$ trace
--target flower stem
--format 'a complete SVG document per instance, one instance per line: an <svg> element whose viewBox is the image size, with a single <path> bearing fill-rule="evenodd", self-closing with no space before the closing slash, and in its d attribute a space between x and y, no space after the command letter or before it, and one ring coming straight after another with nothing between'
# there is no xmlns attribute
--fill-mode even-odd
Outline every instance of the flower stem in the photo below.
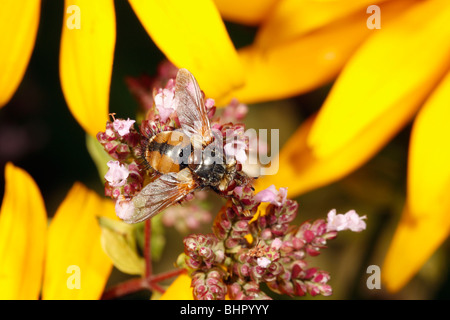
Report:
<svg viewBox="0 0 450 320"><path fill-rule="evenodd" d="M165 272L152 276L151 281L156 283L179 275L186 272L186 270L184 269L176 269L169 271Z"/></svg>
<svg viewBox="0 0 450 320"><path fill-rule="evenodd" d="M179 275L186 271L183 269L177 269L161 273L157 275L153 275L151 252L151 219L147 219L145 222L144 237L144 249L145 271L143 278L134 278L118 284L109 289L102 294L102 299L114 299L129 294L137 292L142 290L157 291L161 293L165 293L165 289L158 284L159 282Z"/></svg>
<svg viewBox="0 0 450 320"><path fill-rule="evenodd" d="M149 283L149 281L152 275L152 267L151 248L151 219L147 219L145 222L144 239L144 249L145 269L145 278L146 278Z"/></svg>
<svg viewBox="0 0 450 320"><path fill-rule="evenodd" d="M147 282L142 278L134 278L118 284L105 291L100 299L105 300L114 299L120 297L143 290L148 288Z"/></svg>

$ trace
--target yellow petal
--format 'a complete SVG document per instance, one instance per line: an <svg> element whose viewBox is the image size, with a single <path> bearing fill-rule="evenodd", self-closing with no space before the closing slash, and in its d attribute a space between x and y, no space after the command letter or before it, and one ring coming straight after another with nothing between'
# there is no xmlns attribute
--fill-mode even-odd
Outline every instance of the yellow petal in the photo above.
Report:
<svg viewBox="0 0 450 320"><path fill-rule="evenodd" d="M11 98L19 85L26 70L31 55L33 50L39 23L41 0L27 0L23 1L5 0L0 3L0 30L2 30L2 35L0 38L0 107L4 106Z"/></svg>
<svg viewBox="0 0 450 320"><path fill-rule="evenodd" d="M367 19L370 16L366 14L367 7L384 1L363 0L355 1L334 1L300 0L285 0L279 2L272 10L267 20L258 31L255 41L258 45L265 48L291 40L298 36L327 25L341 19L346 19L351 15L355 13L363 19ZM383 22L384 19L385 7L383 7ZM364 23L360 26L364 27Z"/></svg>
<svg viewBox="0 0 450 320"><path fill-rule="evenodd" d="M390 131L391 129L386 123L403 111L397 109L403 108L405 113L414 112L419 105L443 76L450 65L449 55L450 51L450 28L448 22L450 18L450 5L448 1L422 1L390 24L386 23L357 51L338 78L320 112L312 130L308 142L318 157L328 157L337 153L359 135L373 127L383 127Z"/></svg>
<svg viewBox="0 0 450 320"><path fill-rule="evenodd" d="M94 136L100 131L103 130L108 117L110 87L116 34L114 5L112 0L98 0L94 1L84 0L66 0L62 31L60 54L60 74L62 89L70 111L86 132ZM76 28L79 21L79 29Z"/></svg>
<svg viewBox="0 0 450 320"><path fill-rule="evenodd" d="M214 0L215 4L225 20L248 25L257 25L263 22L272 12L271 10L281 1L277 0L248 0L244 1L238 0Z"/></svg>
<svg viewBox="0 0 450 320"><path fill-rule="evenodd" d="M5 179L6 183L4 196L0 214L0 299L38 299L42 280L45 244L47 229L47 216L43 200L38 187L28 173L8 162L5 169Z"/></svg>
<svg viewBox="0 0 450 320"><path fill-rule="evenodd" d="M301 36L281 42L273 38L272 43L265 47L257 43L238 51L246 74L246 85L232 93L241 101L250 103L281 99L306 92L330 82L336 77L350 57L366 37L375 32L366 28L366 20L369 15L356 13L342 20ZM408 7L406 1L400 1L392 4L383 6L383 21L388 21L397 17L399 9Z"/></svg>
<svg viewBox="0 0 450 320"><path fill-rule="evenodd" d="M448 124L450 120L450 69L446 76L422 108L415 121L411 137L411 145L409 153L408 182L408 205L417 218L427 217L432 212L439 209L448 197L448 193L450 185L450 148L447 147L450 140L450 128Z"/></svg>
<svg viewBox="0 0 450 320"><path fill-rule="evenodd" d="M385 128L374 126L364 132L353 140L351 144L347 144L338 153L326 158L318 158L307 144L307 139L316 118L315 115L305 121L289 139L281 150L278 158L273 161L279 161L278 172L274 175L263 176L256 180L255 189L258 191L263 190L273 184L277 187L287 187L289 197L294 197L317 188L339 180L359 167L372 157L389 140L391 136ZM396 121L401 115L401 111L398 115L388 118L391 120L386 122L386 126L395 131L400 129L404 123ZM398 111L404 110L399 106Z"/></svg>
<svg viewBox="0 0 450 320"><path fill-rule="evenodd" d="M130 4L147 32L166 57L179 68L187 68L196 78L201 88L207 96L216 99L217 104L224 100L230 91L243 84L244 78L238 55L229 37L219 13L212 0L191 1L179 0L152 1L140 0L130 0Z"/></svg>
<svg viewBox="0 0 450 320"><path fill-rule="evenodd" d="M114 205L110 200L101 198L94 192L89 190L80 183L76 183L72 188L58 209L50 225L49 230L43 292L43 299L96 299L100 298L112 268L112 263L102 249L100 240L101 232L96 216L114 217Z"/></svg>
<svg viewBox="0 0 450 320"><path fill-rule="evenodd" d="M161 297L160 300L194 300L192 292L191 283L191 279L187 274L182 274L177 277L174 281Z"/></svg>
<svg viewBox="0 0 450 320"><path fill-rule="evenodd" d="M450 200L449 196L450 188L450 150L447 145L450 140L450 128L448 124L450 117L450 71L446 77L421 110L414 123L411 138L408 172L408 192L407 205L388 251L383 270L384 280L389 290L396 291L402 288L449 235L450 229Z"/></svg>

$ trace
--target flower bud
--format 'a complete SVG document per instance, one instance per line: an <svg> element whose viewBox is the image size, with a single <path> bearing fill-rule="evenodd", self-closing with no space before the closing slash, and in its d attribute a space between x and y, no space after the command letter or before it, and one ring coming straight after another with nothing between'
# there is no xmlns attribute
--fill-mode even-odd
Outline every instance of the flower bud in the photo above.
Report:
<svg viewBox="0 0 450 320"><path fill-rule="evenodd" d="M191 285L193 288L193 295L196 300L224 300L227 293L227 287L224 282L226 274L222 269L218 268L212 268L206 271L195 271L192 275L192 280Z"/></svg>
<svg viewBox="0 0 450 320"><path fill-rule="evenodd" d="M217 242L217 238L212 234L204 235L198 235L194 234L186 237L184 240L186 259L186 263L189 267L193 269L197 269L204 265L210 268L214 262L216 257L214 251L214 246Z"/></svg>

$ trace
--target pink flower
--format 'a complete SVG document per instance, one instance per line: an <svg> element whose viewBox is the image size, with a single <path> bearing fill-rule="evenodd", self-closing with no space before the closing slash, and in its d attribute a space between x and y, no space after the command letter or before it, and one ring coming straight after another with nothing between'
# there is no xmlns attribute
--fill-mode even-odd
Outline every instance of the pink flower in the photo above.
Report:
<svg viewBox="0 0 450 320"><path fill-rule="evenodd" d="M160 89L154 98L155 105L158 111L160 116L161 122L166 122L166 121L172 114L175 110L176 106L174 96L174 90L168 89Z"/></svg>
<svg viewBox="0 0 450 320"><path fill-rule="evenodd" d="M271 249L279 250L281 247L283 243L281 239L279 238L275 238L272 242L270 246Z"/></svg>
<svg viewBox="0 0 450 320"><path fill-rule="evenodd" d="M365 216L361 217L353 210L350 211L346 213L346 214L348 222L348 227L351 231L355 232L359 232L365 230L366 228L366 223L362 220L368 218Z"/></svg>
<svg viewBox="0 0 450 320"><path fill-rule="evenodd" d="M280 188L278 192L275 187L276 186L272 185L271 186L259 192L255 195L254 199L259 202L269 202L277 206L281 206L286 202L287 196L287 188Z"/></svg>
<svg viewBox="0 0 450 320"><path fill-rule="evenodd" d="M225 144L224 149L225 154L230 157L234 157L238 162L243 163L246 161L247 157L246 151L247 147L246 142L237 140L232 142Z"/></svg>
<svg viewBox="0 0 450 320"><path fill-rule="evenodd" d="M131 200L123 199L118 199L116 202L115 208L116 214L119 218L126 221L130 219L133 216L135 209L133 202Z"/></svg>
<svg viewBox="0 0 450 320"><path fill-rule="evenodd" d="M210 98L208 98L207 100L206 98L205 104L206 110L208 110L212 108L215 104L215 100Z"/></svg>
<svg viewBox="0 0 450 320"><path fill-rule="evenodd" d="M360 217L353 209L344 214L336 214L336 210L334 209L328 213L327 222L327 231L337 231L350 230L355 232L359 232L366 229L366 224L363 220L367 218L366 216Z"/></svg>
<svg viewBox="0 0 450 320"><path fill-rule="evenodd" d="M248 138L245 134L244 127L239 125L231 128L228 128L224 131L225 135L225 140L224 151L227 157L233 157L241 163L245 163L247 159L248 142Z"/></svg>
<svg viewBox="0 0 450 320"><path fill-rule="evenodd" d="M257 260L257 264L262 268L266 268L270 265L272 261L269 259L265 257L259 257Z"/></svg>
<svg viewBox="0 0 450 320"><path fill-rule="evenodd" d="M267 268L272 262L273 261L279 258L279 254L277 251L281 248L283 241L278 238L277 238L272 241L271 246L266 249L266 257L259 257L257 260L257 264L262 268ZM270 257L271 259L268 258Z"/></svg>
<svg viewBox="0 0 450 320"><path fill-rule="evenodd" d="M105 178L108 182L110 186L115 187L120 187L124 185L127 181L128 175L129 177L129 172L127 168L118 161L109 160L107 164L109 168L108 172L105 174Z"/></svg>
<svg viewBox="0 0 450 320"><path fill-rule="evenodd" d="M135 122L135 120L131 120L128 118L127 120L119 119L115 119L113 123L113 128L118 132L120 136L124 136L130 133L130 129Z"/></svg>
<svg viewBox="0 0 450 320"><path fill-rule="evenodd" d="M240 103L237 99L233 99L227 107L223 109L223 112L220 118L221 123L224 124L230 122L239 122L243 120L247 114L248 113L248 109L247 105Z"/></svg>
<svg viewBox="0 0 450 320"><path fill-rule="evenodd" d="M162 219L163 224L168 227L173 227L177 230L182 233L186 233L192 230L199 228L203 223L207 223L211 221L212 217L210 212L203 209L199 206L194 203L189 203L184 206L173 206L166 209L163 214Z"/></svg>

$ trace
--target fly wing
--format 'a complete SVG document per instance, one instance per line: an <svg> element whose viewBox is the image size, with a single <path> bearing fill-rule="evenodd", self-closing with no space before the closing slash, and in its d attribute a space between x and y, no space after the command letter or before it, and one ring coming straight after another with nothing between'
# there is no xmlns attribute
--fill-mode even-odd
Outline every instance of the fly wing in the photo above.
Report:
<svg viewBox="0 0 450 320"><path fill-rule="evenodd" d="M201 139L203 145L209 144L213 139L209 120L207 114L203 96L195 77L186 69L180 69L177 74L175 91L176 111L182 128L185 134L190 138L197 135L197 139Z"/></svg>
<svg viewBox="0 0 450 320"><path fill-rule="evenodd" d="M132 199L135 210L134 215L128 220L125 222L132 223L137 223L152 217L165 209L181 200L192 191L194 191L197 185L191 177L188 169L185 169L177 173L170 173L162 175L144 187L139 194Z"/></svg>

